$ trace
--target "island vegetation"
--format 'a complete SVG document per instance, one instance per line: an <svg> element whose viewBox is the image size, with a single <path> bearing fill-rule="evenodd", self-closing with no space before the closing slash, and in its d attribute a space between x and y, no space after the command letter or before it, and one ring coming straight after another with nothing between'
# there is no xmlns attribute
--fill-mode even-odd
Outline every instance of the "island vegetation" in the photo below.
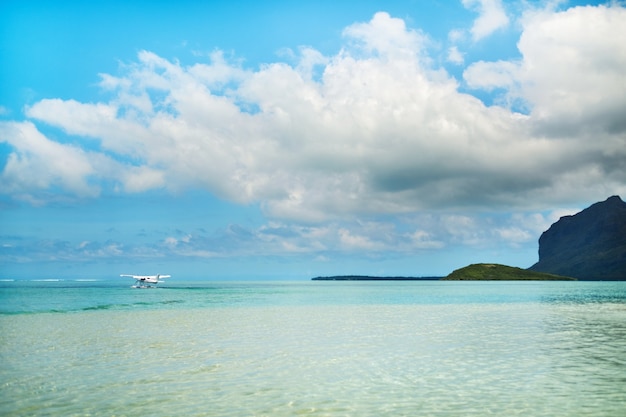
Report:
<svg viewBox="0 0 626 417"><path fill-rule="evenodd" d="M394 276L383 277L379 276L350 275L342 275L340 276L334 276L316 277L311 279L314 280L337 281L409 281L432 280L438 280L443 277L416 277Z"/></svg>
<svg viewBox="0 0 626 417"><path fill-rule="evenodd" d="M520 268L497 264L479 263L481 264L473 264L456 270L444 278L443 280L533 280L549 280L554 281L559 280L563 281L576 280L575 278L546 273L538 272Z"/></svg>

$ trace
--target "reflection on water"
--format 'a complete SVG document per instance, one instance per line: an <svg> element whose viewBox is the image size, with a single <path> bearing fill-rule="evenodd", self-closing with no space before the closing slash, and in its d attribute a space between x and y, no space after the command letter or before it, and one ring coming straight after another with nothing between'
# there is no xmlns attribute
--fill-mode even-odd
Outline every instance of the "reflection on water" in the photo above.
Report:
<svg viewBox="0 0 626 417"><path fill-rule="evenodd" d="M626 408L626 307L623 283L549 283L454 285L448 283L394 285L249 285L147 292L129 290L86 300L74 293L71 297L80 308L63 307L70 313L14 314L0 316L2 372L0 415L242 416L247 415L379 416L383 415L470 416L498 415L549 416L621 416ZM84 311L89 305L112 305L117 307Z"/></svg>
<svg viewBox="0 0 626 417"><path fill-rule="evenodd" d="M588 304L576 305L561 305L553 307L553 314L546 318L546 335L549 341L548 350L544 350L543 354L550 359L550 374L545 386L552 396L566 397L574 386L583 400L576 405L582 409L576 412L587 411L591 416L598 407L605 403L607 398L612 398L615 402L612 410L615 414L599 414L603 415L621 415L626 409L626 303L603 303L593 302Z"/></svg>

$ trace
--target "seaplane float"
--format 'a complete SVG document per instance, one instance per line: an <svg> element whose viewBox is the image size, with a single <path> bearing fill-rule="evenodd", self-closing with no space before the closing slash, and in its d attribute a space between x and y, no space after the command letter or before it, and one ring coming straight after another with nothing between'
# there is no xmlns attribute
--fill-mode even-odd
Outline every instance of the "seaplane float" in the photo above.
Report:
<svg viewBox="0 0 626 417"><path fill-rule="evenodd" d="M156 287L158 283L164 282L163 279L172 277L169 275L159 275L161 274L153 275L135 275L121 274L120 277L129 277L135 279L135 284L130 287L133 288L152 288Z"/></svg>

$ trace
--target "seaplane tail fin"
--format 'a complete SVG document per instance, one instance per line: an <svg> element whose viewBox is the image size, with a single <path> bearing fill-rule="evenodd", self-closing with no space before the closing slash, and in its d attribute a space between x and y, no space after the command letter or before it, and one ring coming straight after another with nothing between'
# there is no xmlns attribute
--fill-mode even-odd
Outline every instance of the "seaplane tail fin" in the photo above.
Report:
<svg viewBox="0 0 626 417"><path fill-rule="evenodd" d="M172 276L170 275L159 275L158 274L157 279L167 278L169 278Z"/></svg>

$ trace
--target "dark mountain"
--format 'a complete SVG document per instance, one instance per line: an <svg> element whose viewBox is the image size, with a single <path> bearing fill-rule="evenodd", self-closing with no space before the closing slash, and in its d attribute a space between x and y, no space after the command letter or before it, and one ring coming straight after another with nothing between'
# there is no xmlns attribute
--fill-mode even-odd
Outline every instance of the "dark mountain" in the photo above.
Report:
<svg viewBox="0 0 626 417"><path fill-rule="evenodd" d="M626 203L618 196L612 196L605 201L597 203L572 216L562 217L540 236L539 243L539 261L528 270L573 277L586 280L626 280Z"/></svg>

